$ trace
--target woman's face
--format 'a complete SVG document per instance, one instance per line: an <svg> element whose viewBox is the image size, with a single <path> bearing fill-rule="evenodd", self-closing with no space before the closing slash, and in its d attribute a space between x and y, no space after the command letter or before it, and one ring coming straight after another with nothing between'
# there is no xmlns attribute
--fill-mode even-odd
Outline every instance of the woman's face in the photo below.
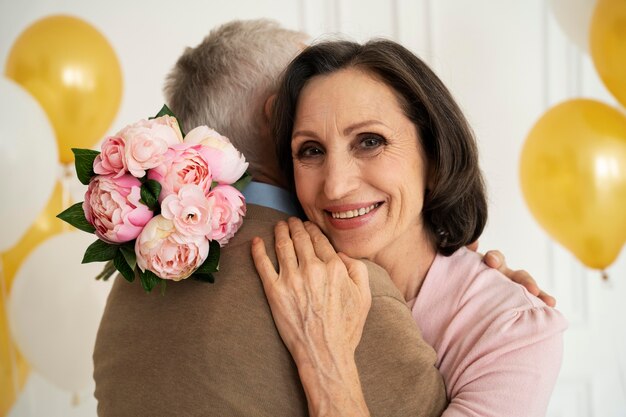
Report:
<svg viewBox="0 0 626 417"><path fill-rule="evenodd" d="M319 226L330 239L336 249L354 257L374 259L382 251L392 250L399 254L413 247L417 239L424 238L421 214L422 210L427 168L415 125L405 116L394 90L365 72L355 69L346 69L327 75L313 77L304 87L299 98L291 143L297 196L308 218Z"/></svg>

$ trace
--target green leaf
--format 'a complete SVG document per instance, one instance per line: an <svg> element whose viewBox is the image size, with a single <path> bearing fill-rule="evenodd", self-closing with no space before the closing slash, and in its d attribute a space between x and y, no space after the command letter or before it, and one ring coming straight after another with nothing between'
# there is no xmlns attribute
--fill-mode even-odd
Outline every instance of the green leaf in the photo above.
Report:
<svg viewBox="0 0 626 417"><path fill-rule="evenodd" d="M155 180L150 179L143 183L140 190L141 198L144 203L149 209L153 211L158 208L158 198L160 194L162 188L159 182Z"/></svg>
<svg viewBox="0 0 626 417"><path fill-rule="evenodd" d="M90 233L95 233L95 228L86 220L82 205L84 204L81 202L73 205L67 209L57 215L56 217L66 222L80 230Z"/></svg>
<svg viewBox="0 0 626 417"><path fill-rule="evenodd" d="M209 242L209 252L207 258L203 264L193 273L197 274L210 274L219 270L220 246L217 241L214 240Z"/></svg>
<svg viewBox="0 0 626 417"><path fill-rule="evenodd" d="M252 180L252 176L246 171L242 176L242 177L237 180L232 186L241 192L245 189Z"/></svg>
<svg viewBox="0 0 626 417"><path fill-rule="evenodd" d="M74 154L75 162L75 166L78 178L81 183L87 186L92 177L96 175L93 169L93 164L96 157L101 152L88 149L70 148Z"/></svg>
<svg viewBox="0 0 626 417"><path fill-rule="evenodd" d="M86 251L83 258L82 263L99 262L104 261L108 261L114 259L119 248L119 245L112 245L105 242L101 240L97 240L89 246Z"/></svg>
<svg viewBox="0 0 626 417"><path fill-rule="evenodd" d="M124 257L127 263L133 271L135 269L136 265L136 254L134 250L134 246L131 242L131 244L125 244L121 246L120 247L120 251Z"/></svg>
<svg viewBox="0 0 626 417"><path fill-rule="evenodd" d="M117 251L113 261L115 267L124 277L127 281L132 282L134 281L135 277L134 271L129 265L126 260L123 254L122 250Z"/></svg>
<svg viewBox="0 0 626 417"><path fill-rule="evenodd" d="M161 296L164 296L166 288L167 280L163 279L161 279Z"/></svg>
<svg viewBox="0 0 626 417"><path fill-rule="evenodd" d="M195 273L190 277L193 279L199 281L211 283L214 283L215 280L213 274L209 273L204 274L204 273L198 274L200 273Z"/></svg>
<svg viewBox="0 0 626 417"><path fill-rule="evenodd" d="M141 272L140 278L142 286L146 292L151 292L152 289L158 284L161 279L155 274L151 271L146 269L145 271Z"/></svg>
<svg viewBox="0 0 626 417"><path fill-rule="evenodd" d="M175 117L174 113L169 108L165 103L155 117L150 117L150 119L153 119L167 115L173 117Z"/></svg>
<svg viewBox="0 0 626 417"><path fill-rule="evenodd" d="M100 280L107 281L110 277L116 270L113 261L108 261L105 265L102 271L95 278L96 280Z"/></svg>

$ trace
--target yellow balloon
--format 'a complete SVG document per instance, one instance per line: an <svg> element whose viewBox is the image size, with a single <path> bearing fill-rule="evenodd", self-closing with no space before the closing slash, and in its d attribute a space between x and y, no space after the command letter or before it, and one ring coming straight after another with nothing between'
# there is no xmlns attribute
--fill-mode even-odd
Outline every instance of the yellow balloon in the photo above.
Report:
<svg viewBox="0 0 626 417"><path fill-rule="evenodd" d="M8 295L15 275L20 266L29 253L39 244L53 235L63 232L65 227L62 221L54 217L65 208L62 199L62 186L58 182L46 207L17 244L7 251L0 253L0 259L2 263L4 283L0 282L0 285L4 285ZM10 337L6 315L5 301L0 295L0 416L6 415L24 384L28 375L29 367L25 359L20 355ZM17 393L15 388L17 383Z"/></svg>
<svg viewBox="0 0 626 417"><path fill-rule="evenodd" d="M89 24L75 17L59 15L39 20L26 29L13 44L6 63L6 76L20 84L36 98L45 110L54 128L59 148L59 158L62 163L70 163L74 160L70 147L88 148L94 145L105 133L117 112L120 103L122 91L122 73L116 54L104 36Z"/></svg>
<svg viewBox="0 0 626 417"><path fill-rule="evenodd" d="M595 66L604 84L622 105L626 106L626 0L601 0L596 4L590 27L590 43L591 55Z"/></svg>
<svg viewBox="0 0 626 417"><path fill-rule="evenodd" d="M4 300L0 296L0 398L0 416L8 415L9 411L13 405L27 378L29 370L29 366L25 359L21 356L11 339L8 330L8 323L6 315L6 309Z"/></svg>
<svg viewBox="0 0 626 417"><path fill-rule="evenodd" d="M580 261L591 268L604 269L616 259L626 240L626 116L615 108L594 100L577 99L564 102L550 109L539 119L530 132L522 149L520 171L522 191L531 212L544 229L556 240L571 251Z"/></svg>

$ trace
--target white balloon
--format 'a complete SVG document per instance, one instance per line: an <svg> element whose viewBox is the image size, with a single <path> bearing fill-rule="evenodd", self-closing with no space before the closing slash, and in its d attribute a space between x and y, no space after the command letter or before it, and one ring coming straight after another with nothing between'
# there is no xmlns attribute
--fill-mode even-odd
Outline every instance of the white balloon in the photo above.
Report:
<svg viewBox="0 0 626 417"><path fill-rule="evenodd" d="M113 278L105 282L93 279L103 269L104 263L80 264L86 247L96 240L95 236L82 232L67 232L50 238L35 248L25 260L17 272L8 298L7 313L11 333L20 351L36 371L61 388L75 393L86 387L92 380L93 365L92 357L97 331Z"/></svg>
<svg viewBox="0 0 626 417"><path fill-rule="evenodd" d="M0 253L15 245L45 206L51 195L57 178L58 152L54 132L44 111L35 99L17 84L6 78L0 76L0 195L3 199L0 208Z"/></svg>
<svg viewBox="0 0 626 417"><path fill-rule="evenodd" d="M550 0L550 6L555 17L562 29L571 41L575 43L583 52L589 52L589 35L591 19L595 6L596 0Z"/></svg>

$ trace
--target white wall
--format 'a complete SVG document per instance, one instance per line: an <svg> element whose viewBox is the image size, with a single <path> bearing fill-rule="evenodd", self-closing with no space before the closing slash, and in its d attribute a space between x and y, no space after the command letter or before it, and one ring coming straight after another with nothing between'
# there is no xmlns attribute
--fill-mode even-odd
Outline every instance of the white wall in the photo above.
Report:
<svg viewBox="0 0 626 417"><path fill-rule="evenodd" d="M529 270L547 290L557 297L560 308L570 320L563 367L548 416L626 416L626 310L622 301L626 295L626 257L623 253L610 270L610 283L602 283L598 273L586 270L566 252L550 240L525 207L518 183L518 159L524 137L534 122L550 105L572 96L596 97L606 102L615 103L598 79L589 58L570 44L551 15L546 0L396 0L387 2L355 0L317 0L281 1L259 0L204 1L196 0L166 2L141 0L96 2L72 0L24 0L20 2L0 0L0 62L4 62L12 44L21 31L36 19L50 14L69 13L85 19L100 30L112 44L121 62L125 80L124 98L118 115L111 127L112 132L127 122L154 113L163 102L161 87L165 75L185 47L196 45L211 27L234 18L272 17L290 28L306 30L315 37L327 32L341 31L361 40L373 36L386 36L398 40L426 59L452 90L473 125L479 141L482 164L489 186L490 220L481 242L482 249L497 248L505 253L511 266ZM80 407L69 408L69 396L48 386L35 375L13 411L12 416L95 416L95 401L84 393Z"/></svg>

